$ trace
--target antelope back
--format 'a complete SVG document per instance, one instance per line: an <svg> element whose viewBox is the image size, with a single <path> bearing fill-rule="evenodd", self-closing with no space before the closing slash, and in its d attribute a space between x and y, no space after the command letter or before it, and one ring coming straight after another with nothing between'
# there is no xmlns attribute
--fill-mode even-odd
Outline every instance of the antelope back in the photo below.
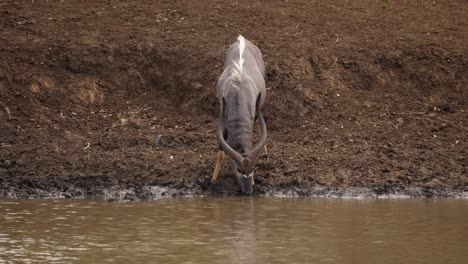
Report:
<svg viewBox="0 0 468 264"><path fill-rule="evenodd" d="M237 40L228 50L226 54L223 72L218 82L217 91L217 96L222 104L222 98L225 97L228 109L232 101L243 103L249 109L243 109L255 115L255 102L259 94L262 94L260 104L263 105L266 95L266 91L264 78L265 74L265 69L261 51L253 44L240 35ZM226 109L228 112L233 110Z"/></svg>

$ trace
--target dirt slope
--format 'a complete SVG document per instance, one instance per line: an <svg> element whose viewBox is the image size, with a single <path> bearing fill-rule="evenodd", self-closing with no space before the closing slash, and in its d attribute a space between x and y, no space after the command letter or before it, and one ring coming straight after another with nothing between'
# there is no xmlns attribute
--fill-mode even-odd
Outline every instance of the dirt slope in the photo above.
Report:
<svg viewBox="0 0 468 264"><path fill-rule="evenodd" d="M261 161L257 170L255 192L261 194L274 189L290 190L339 189L366 187L380 194L417 187L421 194L429 196L441 190L468 191L468 47L468 3L463 0L441 1L320 1L299 0L237 1L89 1L77 0L55 1L7 1L0 2L0 194L12 196L47 196L51 191L66 192L68 196L100 194L109 188L134 189L137 196L144 197L144 186L158 185L204 193L234 193L239 190L226 166L219 184L210 184L217 144L214 132L218 110L215 89L217 79L221 73L224 52L240 33L260 47L266 61L268 94L265 111L269 132L270 162ZM160 134L160 144L155 144Z"/></svg>

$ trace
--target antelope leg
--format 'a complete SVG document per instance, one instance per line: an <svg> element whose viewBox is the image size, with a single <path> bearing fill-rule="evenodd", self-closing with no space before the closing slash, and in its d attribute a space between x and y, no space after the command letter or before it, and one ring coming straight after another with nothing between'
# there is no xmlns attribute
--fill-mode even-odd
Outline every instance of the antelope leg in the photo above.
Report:
<svg viewBox="0 0 468 264"><path fill-rule="evenodd" d="M267 147L265 144L264 148L263 157L264 160L269 161L268 150L267 152Z"/></svg>
<svg viewBox="0 0 468 264"><path fill-rule="evenodd" d="M215 168L211 182L216 182L219 172L219 170L221 166L222 161L224 158L224 152L223 150L219 150L217 153L217 158Z"/></svg>
<svg viewBox="0 0 468 264"><path fill-rule="evenodd" d="M269 161L269 158L267 150L267 146L265 144L264 146L264 150L262 156L263 160L268 161ZM256 124L256 130L258 134L258 131L260 131L260 125L257 121Z"/></svg>

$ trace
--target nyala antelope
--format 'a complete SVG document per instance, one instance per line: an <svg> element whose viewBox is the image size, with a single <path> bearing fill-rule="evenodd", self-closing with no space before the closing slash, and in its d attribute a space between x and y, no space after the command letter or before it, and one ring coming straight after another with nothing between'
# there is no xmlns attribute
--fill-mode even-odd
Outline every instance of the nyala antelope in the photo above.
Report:
<svg viewBox="0 0 468 264"><path fill-rule="evenodd" d="M217 136L219 143L219 149L212 181L215 182L218 176L220 167L226 153L233 161L233 169L243 193L250 195L254 184L254 168L259 155L263 150L266 158L266 147L267 131L265 122L260 110L265 101L266 93L265 80L264 82L265 70L261 51L253 44L242 36L239 36L236 42L230 46L227 52L223 72L218 82L217 89L217 94L220 104L220 116L217 131ZM257 127L260 131L260 139L257 145L253 148L253 130L255 121L257 121Z"/></svg>

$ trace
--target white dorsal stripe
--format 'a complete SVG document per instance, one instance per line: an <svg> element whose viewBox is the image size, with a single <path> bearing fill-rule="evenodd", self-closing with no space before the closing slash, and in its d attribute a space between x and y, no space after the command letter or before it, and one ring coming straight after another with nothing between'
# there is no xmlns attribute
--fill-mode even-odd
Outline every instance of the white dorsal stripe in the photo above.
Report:
<svg viewBox="0 0 468 264"><path fill-rule="evenodd" d="M240 34L238 38L239 44L239 69L241 73L242 71L244 61L243 54L245 47L245 38L241 35Z"/></svg>

